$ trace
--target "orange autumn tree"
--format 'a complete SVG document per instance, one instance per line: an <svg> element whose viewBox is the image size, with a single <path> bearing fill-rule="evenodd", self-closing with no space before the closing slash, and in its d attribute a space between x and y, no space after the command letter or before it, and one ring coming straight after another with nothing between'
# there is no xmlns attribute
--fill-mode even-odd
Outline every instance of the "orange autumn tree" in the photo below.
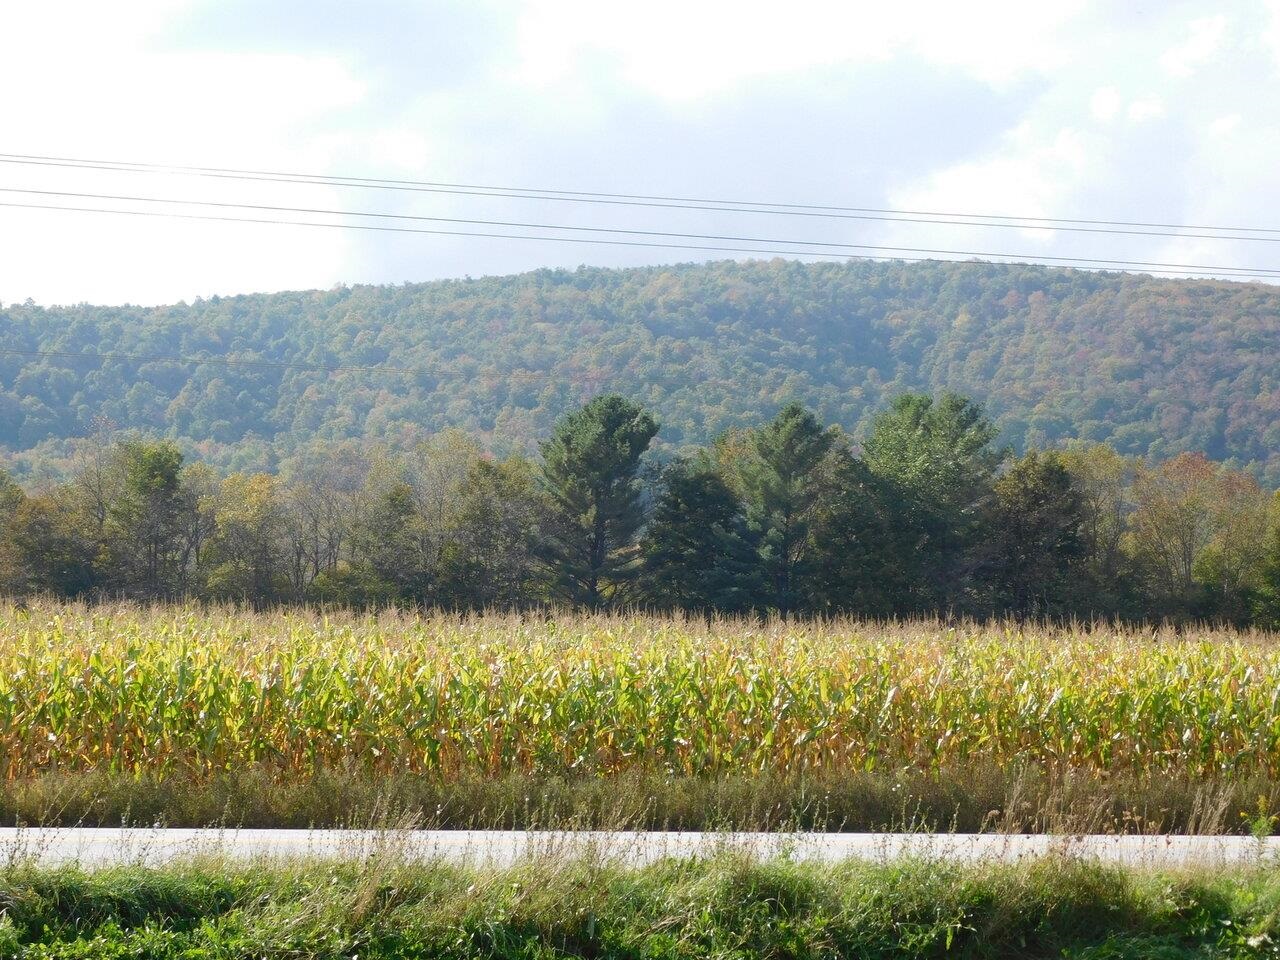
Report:
<svg viewBox="0 0 1280 960"><path fill-rule="evenodd" d="M1130 523L1130 546L1151 597L1160 599L1170 614L1241 620L1247 617L1265 545L1270 499L1251 476L1215 463L1199 453L1184 453L1153 467L1140 467L1134 485L1135 510Z"/></svg>

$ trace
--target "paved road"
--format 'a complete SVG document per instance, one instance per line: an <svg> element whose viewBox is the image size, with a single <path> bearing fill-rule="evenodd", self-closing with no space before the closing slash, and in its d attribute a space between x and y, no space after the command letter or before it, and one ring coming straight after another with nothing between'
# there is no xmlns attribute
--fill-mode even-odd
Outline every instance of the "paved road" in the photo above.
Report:
<svg viewBox="0 0 1280 960"><path fill-rule="evenodd" d="M736 850L763 858L784 855L800 860L831 862L853 858L880 862L906 856L963 861L1013 861L1055 853L1135 866L1227 865L1280 859L1280 837L1261 841L1246 837L1151 837L937 834L774 834L746 833L442 831L110 829L90 828L0 829L0 863L29 862L47 865L77 863L87 866L127 863L154 865L199 856L222 856L247 859L342 858L356 860L385 853L416 860L440 860L502 867L532 856L597 856L632 864Z"/></svg>

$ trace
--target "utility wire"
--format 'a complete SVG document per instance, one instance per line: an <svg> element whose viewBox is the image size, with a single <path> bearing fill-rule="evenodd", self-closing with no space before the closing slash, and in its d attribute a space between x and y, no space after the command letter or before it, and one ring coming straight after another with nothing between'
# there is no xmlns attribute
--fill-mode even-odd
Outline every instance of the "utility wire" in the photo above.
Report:
<svg viewBox="0 0 1280 960"><path fill-rule="evenodd" d="M67 198L178 205L288 213L342 216L543 230L550 230L767 244L775 244L873 251L889 253L938 254L951 256L1012 258L1020 260L1049 260L1075 264L1100 264L1125 267L1150 267L1251 275L1280 275L1277 269L1063 256L881 245L713 234L704 234L529 222L460 218L319 208L298 207L172 198L61 191L15 187L0 187L0 193L14 193Z"/></svg>
<svg viewBox="0 0 1280 960"><path fill-rule="evenodd" d="M471 185L435 185L430 181L403 181L304 174L283 174L215 168L178 167L20 155L0 153L0 163L132 173L177 175L238 180L419 192L428 193L623 206L838 219L1014 229L1037 229L1081 233L1244 241L1280 241L1280 228L1195 226L1117 221L971 214L791 204L751 204L746 201L685 200L660 198L630 199L628 194L595 194L582 191L539 191ZM1278 236L1239 236L1244 233L1274 234ZM1197 233L1179 232L1187 230L1235 232ZM1080 224L1111 224L1115 226L1088 226Z"/></svg>
<svg viewBox="0 0 1280 960"><path fill-rule="evenodd" d="M476 237L498 239L527 240L568 243L723 252L757 253L824 258L882 260L886 257L761 248L659 243L655 242L495 233L491 232L445 230L375 225L209 215L169 212L113 209L0 201L0 207L108 214L142 217L237 223L264 224L415 234ZM893 258L916 261L935 259L923 257Z"/></svg>
<svg viewBox="0 0 1280 960"><path fill-rule="evenodd" d="M309 227L531 241L735 253L731 252L826 259L895 260L904 262L963 262L930 256L879 255L775 248L568 237L103 208L0 201L0 207L229 223ZM1143 269L1141 272L1172 276L1221 276L1229 271L1245 271L1247 268ZM1272 272L1229 272L1229 279L1276 279ZM1083 263L1107 264L1106 261L1082 261Z"/></svg>
<svg viewBox="0 0 1280 960"><path fill-rule="evenodd" d="M1211 230L1215 231L1280 233L1280 228L1170 224L1166 223L1117 220L1061 218L1000 214L910 210L889 208L857 207L779 202L617 193L381 178L179 165L0 153L0 160L54 161L63 163L108 165L112 168L139 168L145 171L193 173L225 173L304 178L319 182L337 180L391 185L443 187L525 193L550 194L604 198L718 204L791 209L912 215L1014 220L1034 222Z"/></svg>

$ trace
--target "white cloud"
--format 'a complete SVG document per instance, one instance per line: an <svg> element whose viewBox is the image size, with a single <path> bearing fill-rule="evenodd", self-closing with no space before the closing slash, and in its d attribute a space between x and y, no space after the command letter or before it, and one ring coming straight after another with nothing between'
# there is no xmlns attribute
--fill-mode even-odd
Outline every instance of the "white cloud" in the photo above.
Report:
<svg viewBox="0 0 1280 960"><path fill-rule="evenodd" d="M1194 187L1188 191L1182 217L1185 222L1242 227L1270 228L1266 212L1280 207L1280 187L1275 178L1275 158L1280 152L1280 127L1273 123L1245 123L1238 113L1217 118L1201 128L1202 133L1187 161L1186 181ZM1194 263L1227 264L1244 267L1273 268L1269 255L1273 243L1242 241L1226 242L1202 238L1169 239L1159 253L1162 258ZM1221 138L1230 134L1229 149L1225 149Z"/></svg>
<svg viewBox="0 0 1280 960"><path fill-rule="evenodd" d="M1276 66L1280 69L1280 0L1265 0L1264 9L1269 13L1269 22L1265 28L1262 35L1263 42L1267 44L1271 49Z"/></svg>
<svg viewBox="0 0 1280 960"><path fill-rule="evenodd" d="M1168 49L1159 60L1168 75L1181 78L1189 76L1216 56L1223 46L1228 24L1224 15L1193 20L1188 26L1188 36L1184 41Z"/></svg>
<svg viewBox="0 0 1280 960"><path fill-rule="evenodd" d="M1079 183L1094 171L1095 146L1080 132L1066 127L1045 135L1027 123L1012 131L995 151L984 157L938 171L919 183L902 186L891 194L891 201L896 207L964 213L1034 217L1059 215ZM1050 231L1029 228L1008 233L1042 244L1055 238ZM1002 240L974 231L969 242L1000 246ZM959 236L952 230L947 236Z"/></svg>
<svg viewBox="0 0 1280 960"><path fill-rule="evenodd" d="M381 63L381 39L414 24L445 22L444 6L402 20L395 3L370 5L365 48L316 20L303 44L278 16L269 27L246 1L232 39L190 28L192 10L221 0L135 0L122 6L90 2L0 4L0 90L0 123L7 151L379 176L695 195L732 190L743 197L1052 216L1245 220L1270 188L1279 128L1270 105L1280 100L1280 0L1235 0L1228 14L1189 19L1190 2L1135 12L1089 0L1031 4L1006 0L966 5L918 0L876 6L833 0L652 0L650 4L554 0L498 0L476 17L483 40L458 46L456 64ZM329 286L338 281L384 282L581 263L617 264L682 259L689 253L120 217L0 208L0 300L157 302L219 292ZM267 204L704 232L749 232L737 218L709 224L698 213L497 202L475 198L0 166L0 185ZM862 223L753 222L757 234L864 243L1150 258L1159 250L1151 239ZM823 83L817 110L803 95Z"/></svg>
<svg viewBox="0 0 1280 960"><path fill-rule="evenodd" d="M1209 124L1208 128L1211 138L1216 139L1226 136L1236 130L1240 125L1242 118L1238 112L1216 118Z"/></svg>
<svg viewBox="0 0 1280 960"><path fill-rule="evenodd" d="M1113 87L1105 87L1096 90L1091 100L1091 112L1095 119L1105 122L1113 120L1120 110L1121 104L1121 97L1118 91Z"/></svg>
<svg viewBox="0 0 1280 960"><path fill-rule="evenodd" d="M1050 71L1067 60L1061 31L1082 8L1078 1L1036 5L998 0L978 16L970 6L920 0L884 5L849 4L843 0L802 0L781 7L775 0L652 0L641 10L627 4L601 3L591 0L538 0L527 5L520 21L520 60L515 74L524 82L546 87L567 81L584 60L601 56L629 85L667 99L686 100L722 93L749 79L833 66L883 62L905 54L964 71L994 86L1002 86L1027 73Z"/></svg>
<svg viewBox="0 0 1280 960"><path fill-rule="evenodd" d="M1135 123L1139 123L1162 117L1165 113L1165 106L1163 101L1159 96L1150 95L1135 99L1130 103L1127 113L1129 119Z"/></svg>
<svg viewBox="0 0 1280 960"><path fill-rule="evenodd" d="M0 68L0 87L26 93L0 99L0 122L8 152L255 168L324 169L336 144L320 127L325 120L359 105L366 92L360 79L337 58L288 53L180 52L157 48L153 39L184 5L155 0L123 7L90 3L65 5L13 4L0 13L0 31L9 40ZM34 297L44 302L141 300L151 302L219 292L326 284L348 258L350 238L343 232L33 210L7 210L0 233L0 299ZM335 205L331 191L172 177L96 173L2 164L0 186L135 196L171 196L256 203ZM0 200L157 211L177 209L154 204L10 195ZM183 208L206 215L235 216L237 211Z"/></svg>

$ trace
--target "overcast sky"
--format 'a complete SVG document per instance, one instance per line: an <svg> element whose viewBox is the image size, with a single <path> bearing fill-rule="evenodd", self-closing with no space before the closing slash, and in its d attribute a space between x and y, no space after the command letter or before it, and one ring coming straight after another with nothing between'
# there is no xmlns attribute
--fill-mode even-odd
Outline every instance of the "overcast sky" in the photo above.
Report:
<svg viewBox="0 0 1280 960"><path fill-rule="evenodd" d="M667 2L463 2L192 0L5 4L0 12L0 152L594 191L1041 216L1280 227L1280 0L1202 3L971 2ZM543 266L623 265L696 259L678 251L125 217L0 207L0 301L155 303L219 294L515 272ZM125 195L1012 253L1276 267L1278 244L737 215L0 165L0 187ZM149 208L153 205L40 197L4 190L0 201Z"/></svg>

